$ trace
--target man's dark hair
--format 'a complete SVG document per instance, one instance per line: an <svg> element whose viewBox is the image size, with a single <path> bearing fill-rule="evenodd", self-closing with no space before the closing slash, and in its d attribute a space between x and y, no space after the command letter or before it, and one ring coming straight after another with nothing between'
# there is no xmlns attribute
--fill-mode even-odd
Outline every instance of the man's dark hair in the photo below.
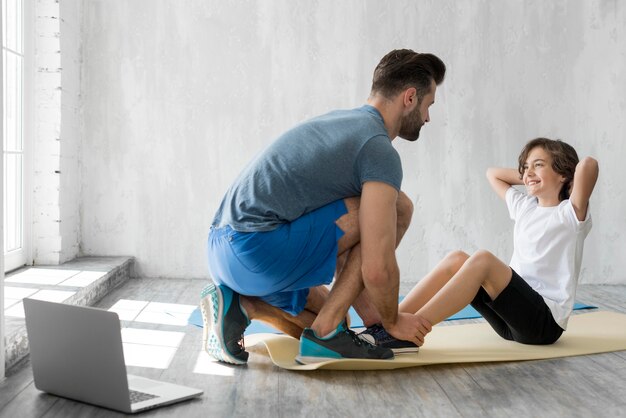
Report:
<svg viewBox="0 0 626 418"><path fill-rule="evenodd" d="M562 201L569 198L571 191L571 186L579 159L576 151L572 146L560 140L553 140L541 137L529 141L521 152L518 158L518 170L520 174L520 179L523 177L525 164L531 151L536 147L541 147L552 157L552 169L557 173L565 177L565 181L559 193L559 200Z"/></svg>
<svg viewBox="0 0 626 418"><path fill-rule="evenodd" d="M444 63L435 55L428 53L417 53L408 49L398 49L390 52L383 57L375 69L371 91L372 94L377 93L382 95L387 98L391 98L405 89L412 87L416 88L419 102L430 92L432 80L438 85L442 83L444 79L446 68Z"/></svg>

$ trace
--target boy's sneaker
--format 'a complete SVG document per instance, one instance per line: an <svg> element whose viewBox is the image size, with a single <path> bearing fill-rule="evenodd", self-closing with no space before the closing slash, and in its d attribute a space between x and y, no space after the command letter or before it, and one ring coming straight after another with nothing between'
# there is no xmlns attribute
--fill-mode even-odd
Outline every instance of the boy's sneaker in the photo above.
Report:
<svg viewBox="0 0 626 418"><path fill-rule="evenodd" d="M382 347L390 349L396 354L405 353L415 353L419 351L419 347L412 342L408 341L399 340L389 334L381 324L376 324L369 327L364 331L358 334L360 338L379 347Z"/></svg>
<svg viewBox="0 0 626 418"><path fill-rule="evenodd" d="M361 359L393 359L393 352L389 349L375 346L360 338L353 331L348 328L344 320L331 335L327 337L319 337L311 328L305 328L300 339L300 351L295 360L301 364L307 364L330 360L350 358Z"/></svg>
<svg viewBox="0 0 626 418"><path fill-rule="evenodd" d="M210 284L202 290L200 305L204 323L203 342L203 349L210 355L220 361L235 364L246 364L249 354L245 350L243 334L250 322L239 301L239 294L224 286Z"/></svg>

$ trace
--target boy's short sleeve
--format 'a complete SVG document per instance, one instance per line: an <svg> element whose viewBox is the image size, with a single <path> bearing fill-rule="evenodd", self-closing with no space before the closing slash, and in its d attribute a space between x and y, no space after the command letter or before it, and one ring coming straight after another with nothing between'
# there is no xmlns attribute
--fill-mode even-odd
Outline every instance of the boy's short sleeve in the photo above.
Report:
<svg viewBox="0 0 626 418"><path fill-rule="evenodd" d="M522 213L523 213L534 204L536 205L536 198L529 196L513 187L511 187L506 191L505 198L506 203L509 211L509 215L512 220L517 220Z"/></svg>
<svg viewBox="0 0 626 418"><path fill-rule="evenodd" d="M590 207L587 208L586 216L583 221L578 220L573 205L569 199L563 201L559 207L560 213L564 223L568 225L578 232L582 231L586 234L589 232L592 226L592 221Z"/></svg>

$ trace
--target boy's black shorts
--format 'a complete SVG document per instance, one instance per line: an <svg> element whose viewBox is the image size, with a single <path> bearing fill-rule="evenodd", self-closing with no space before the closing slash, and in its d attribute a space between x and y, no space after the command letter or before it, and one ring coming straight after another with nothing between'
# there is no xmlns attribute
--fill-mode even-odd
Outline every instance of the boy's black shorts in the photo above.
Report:
<svg viewBox="0 0 626 418"><path fill-rule="evenodd" d="M482 286L471 304L489 323L499 335L506 339L525 344L542 345L555 343L564 331L555 321L551 312L541 296L526 283L512 268L512 274L511 281L493 302Z"/></svg>

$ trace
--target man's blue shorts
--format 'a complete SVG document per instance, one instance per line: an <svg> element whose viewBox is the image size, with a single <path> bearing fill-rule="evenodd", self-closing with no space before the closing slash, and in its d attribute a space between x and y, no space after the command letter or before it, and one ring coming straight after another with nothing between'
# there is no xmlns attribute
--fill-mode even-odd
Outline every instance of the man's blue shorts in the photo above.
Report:
<svg viewBox="0 0 626 418"><path fill-rule="evenodd" d="M243 295L254 296L295 316L301 312L305 306L309 288L331 283L335 272L338 249L338 241L344 233L334 222L348 212L343 200L338 200L304 215L290 223L283 224L274 230L266 232L236 232L229 226L211 229L208 240L208 254L209 268L212 278L217 284L224 285Z"/></svg>

